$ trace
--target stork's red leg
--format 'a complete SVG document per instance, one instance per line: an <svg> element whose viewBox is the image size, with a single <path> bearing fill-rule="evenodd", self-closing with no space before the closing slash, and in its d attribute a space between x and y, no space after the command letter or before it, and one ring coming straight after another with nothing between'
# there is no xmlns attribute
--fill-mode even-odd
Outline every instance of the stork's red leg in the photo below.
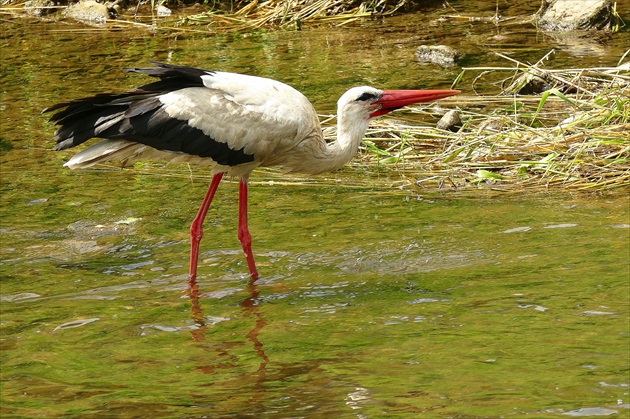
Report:
<svg viewBox="0 0 630 419"><path fill-rule="evenodd" d="M241 180L239 184L239 211L238 232L238 236L245 254L252 281L256 281L259 277L252 252L251 245L251 235L248 230L247 209L247 202L248 190L247 181Z"/></svg>
<svg viewBox="0 0 630 419"><path fill-rule="evenodd" d="M213 178L204 199L194 220L190 227L191 241L190 263L188 280L190 289L196 282L197 269L199 252L199 245L203 235L203 223L204 221L216 191L223 176L223 173L218 173Z"/></svg>

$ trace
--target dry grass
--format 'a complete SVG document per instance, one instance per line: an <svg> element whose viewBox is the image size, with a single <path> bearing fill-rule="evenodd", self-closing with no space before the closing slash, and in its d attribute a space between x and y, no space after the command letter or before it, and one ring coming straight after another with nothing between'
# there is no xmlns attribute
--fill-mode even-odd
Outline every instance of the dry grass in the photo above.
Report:
<svg viewBox="0 0 630 419"><path fill-rule="evenodd" d="M250 2L243 7L231 13L222 10L218 11L210 11L186 17L184 23L210 25L213 29L244 30L250 30L268 26L298 28L304 23L329 23L346 24L361 18L368 17L376 14L382 16L391 15L411 1L407 0L372 0L359 2L344 0L291 0L287 1L273 0L261 2L256 0Z"/></svg>
<svg viewBox="0 0 630 419"><path fill-rule="evenodd" d="M401 174L396 186L427 188L463 188L475 185L489 185L493 188L514 191L557 187L575 190L603 190L630 186L630 67L628 62L619 67L554 70L545 70L540 63L530 66L507 58L517 66L509 68L465 68L456 82L461 82L466 74L476 75L472 85L481 77L500 72L511 73L501 82L505 87L502 94L493 96L459 96L443 100L442 105L450 107L455 104L461 109L463 125L458 132L442 131L434 128L388 119L380 120L369 129L360 165L368 164ZM537 96L518 96L514 84L532 76L548 78L554 86ZM435 119L435 107L412 110L418 117ZM459 87L465 91L471 88Z"/></svg>
<svg viewBox="0 0 630 419"><path fill-rule="evenodd" d="M278 0L238 2L242 7L232 10L214 6L212 1L205 3L211 6L209 11L183 16L175 14L173 16L156 18L156 10L160 1L152 0L147 4L138 3L132 16L124 13L117 19L108 19L105 24L96 24L80 30L73 27L68 31L77 32L96 32L104 30L124 30L130 27L144 27L149 30L172 33L220 33L249 31L265 27L270 28L301 29L303 24L317 25L322 24L332 24L340 26L371 16L388 16L411 3L411 0L367 0L363 1L347 0L296 0L282 1ZM53 11L64 9L68 6L31 7L26 5L24 1L0 0L0 13L7 16L22 17L34 9ZM43 20L56 19L55 15L47 16L45 12L39 18ZM176 7L178 5L165 2L170 6Z"/></svg>

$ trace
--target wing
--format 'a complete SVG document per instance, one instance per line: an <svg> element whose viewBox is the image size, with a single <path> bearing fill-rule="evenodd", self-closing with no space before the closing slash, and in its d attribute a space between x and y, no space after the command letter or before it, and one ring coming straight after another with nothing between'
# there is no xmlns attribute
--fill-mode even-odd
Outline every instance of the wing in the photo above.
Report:
<svg viewBox="0 0 630 419"><path fill-rule="evenodd" d="M285 84L269 79L224 72L207 71L194 68L155 63L157 67L126 69L130 71L160 78L158 81L121 94L104 94L59 104L45 110L45 112L62 109L50 118L59 126L56 133L57 143L55 149L60 150L75 146L95 137L110 139L123 139L150 146L158 150L177 152L210 159L219 164L230 166L264 160L275 154L291 148L312 131L314 122L319 128L316 112L306 98L296 90Z"/></svg>

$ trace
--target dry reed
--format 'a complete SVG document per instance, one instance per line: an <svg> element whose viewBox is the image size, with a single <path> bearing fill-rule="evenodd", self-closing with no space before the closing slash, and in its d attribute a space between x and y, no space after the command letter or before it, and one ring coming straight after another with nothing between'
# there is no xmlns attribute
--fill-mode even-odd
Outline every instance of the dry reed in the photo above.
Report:
<svg viewBox="0 0 630 419"><path fill-rule="evenodd" d="M361 157L354 164L377 166L386 171L397 171L400 175L399 187L440 188L463 188L475 185L489 185L495 189L517 191L557 187L575 190L603 190L630 186L630 63L608 68L589 68L554 70L544 69L541 64L527 65L505 57L516 65L510 68L464 68L456 83L469 73L477 74L473 83L485 75L507 71L512 75L504 80L503 94L491 96L470 96L465 94L442 101L442 106L458 106L464 124L456 133L389 118L378 121L369 129ZM539 96L519 95L517 85L532 77L539 77L550 81L550 87ZM435 118L433 106L414 109L410 112L426 121L430 117ZM492 104L489 109L478 110L481 104Z"/></svg>
<svg viewBox="0 0 630 419"><path fill-rule="evenodd" d="M226 29L231 31L248 30L271 26L282 27L288 27L300 29L303 23L314 23L318 24L327 23L346 24L360 18L376 15L385 16L390 15L409 3L409 0L372 0L359 2L344 0L292 0L288 1L272 0L261 2L255 0L248 3L241 8L231 13L223 10L210 11L186 17L185 22L189 24L200 24L212 26L214 30Z"/></svg>

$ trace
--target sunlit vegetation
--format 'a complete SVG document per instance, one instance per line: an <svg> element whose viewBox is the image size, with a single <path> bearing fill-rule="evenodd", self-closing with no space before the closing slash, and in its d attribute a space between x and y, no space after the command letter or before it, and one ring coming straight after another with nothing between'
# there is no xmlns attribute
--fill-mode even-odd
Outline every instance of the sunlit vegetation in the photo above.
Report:
<svg viewBox="0 0 630 419"><path fill-rule="evenodd" d="M278 28L298 30L305 24L313 25L324 24L344 25L362 18L378 16L389 16L401 10L411 9L418 4L410 0L298 0L282 1L278 0L260 1L218 1L214 0L194 1L166 0L151 0L134 2L115 1L112 9L116 18L108 19L106 24L98 24L103 29L117 30L130 26L145 26L149 29L170 32L199 32L212 33L242 31L264 28ZM59 4L44 0L33 0L19 1L3 0L1 4L0 12L12 15L23 13L39 16L44 16L64 8L75 1L63 1ZM165 16L160 14L160 7L182 9L179 13ZM189 4L194 7L186 8Z"/></svg>
<svg viewBox="0 0 630 419"><path fill-rule="evenodd" d="M546 69L547 55L535 64L527 64L502 55L508 64L504 67L464 67L452 86L463 91L462 95L426 106L407 108L403 113L373 121L364 141L361 154L354 164L400 174L391 177L397 186L408 188L441 188L460 189L481 184L505 191L519 191L523 188L544 188L559 187L580 190L601 190L630 186L630 70L629 51L612 67ZM235 32L274 28L298 30L304 25L332 24L339 26L367 17L384 16L411 9L419 3L408 0L376 0L362 1L332 0L206 1L203 6L168 18L155 19L158 6L176 7L185 3L154 0L148 3L139 3L133 18L128 20L123 16L109 22L107 28L113 29L132 25L145 25L155 30L167 31ZM435 129L435 121L445 109L458 109L462 124L454 130ZM334 115L322 115L328 140L335 138ZM5 2L13 7L2 10L14 10L25 3ZM621 20L613 8L617 23L611 30L617 31ZM472 19L468 16L449 15L450 19ZM0 142L0 151L6 150L5 142ZM128 19L131 8L124 12Z"/></svg>
<svg viewBox="0 0 630 419"><path fill-rule="evenodd" d="M497 188L518 191L523 187L547 188L556 186L584 190L599 190L630 186L630 70L628 62L617 67L603 68L545 69L541 62L530 66L505 57L515 66L502 68L464 68L453 85L468 93L444 101L447 108L456 107L460 109L462 125L455 133L391 118L375 122L367 133L362 163L376 164L400 172L403 186L458 188L479 184L490 184ZM501 93L496 95L469 94L478 79L505 72L508 76L500 82ZM518 94L531 79L546 80L546 89L540 94ZM435 119L436 107L431 106L411 111L427 119ZM463 86L472 77L469 86Z"/></svg>
<svg viewBox="0 0 630 419"><path fill-rule="evenodd" d="M323 23L332 22L345 24L361 18L377 15L383 16L390 15L412 2L408 0L395 0L391 1L383 0L356 1L330 0L300 0L284 1L272 0L263 2L253 1L239 3L241 7L229 10L219 8L196 15L188 16L185 20L190 23L227 25L230 29L253 29L268 26L293 27L299 29L303 23Z"/></svg>

